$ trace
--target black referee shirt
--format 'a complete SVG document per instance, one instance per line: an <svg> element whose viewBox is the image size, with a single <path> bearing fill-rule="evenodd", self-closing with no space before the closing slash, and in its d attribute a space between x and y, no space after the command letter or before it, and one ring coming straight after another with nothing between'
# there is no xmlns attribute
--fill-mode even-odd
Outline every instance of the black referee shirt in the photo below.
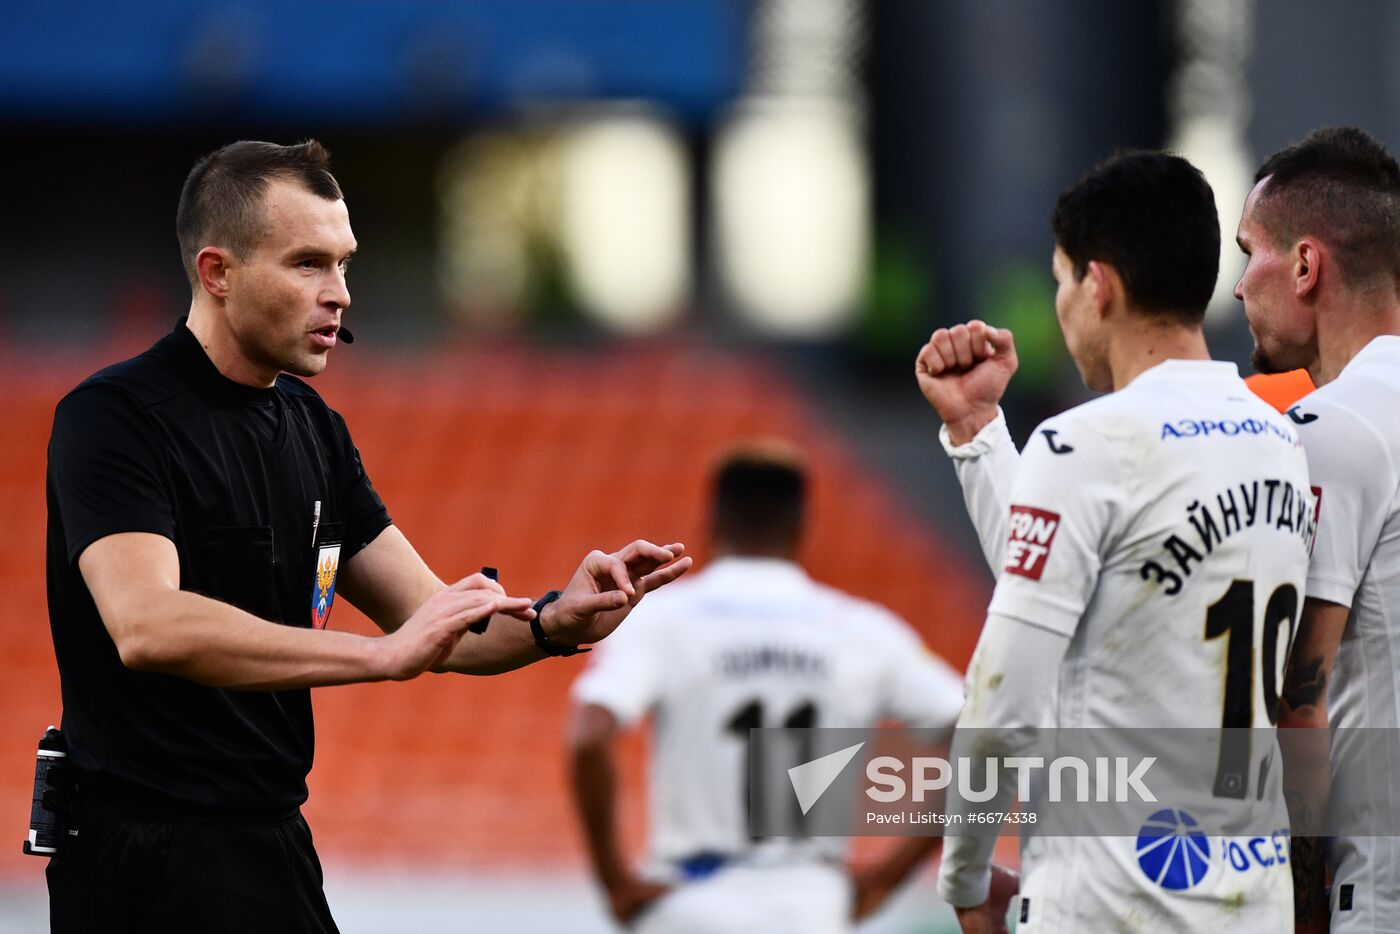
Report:
<svg viewBox="0 0 1400 934"><path fill-rule="evenodd" d="M166 536L178 550L181 587L229 603L262 618L297 627L311 627L319 558L331 556L326 543L341 542L340 568L391 522L365 472L344 421L305 383L284 374L270 390L243 386L222 377L182 318L175 330L144 353L91 376L58 403L48 454L47 585L51 627L62 685L63 726L89 802L114 809L152 815L271 816L289 812L304 802L315 742L309 689L263 692L215 689L174 676L133 671L123 666L78 569L77 559L87 546L109 534L138 531ZM320 518L313 552L314 507L320 501ZM322 567L319 594L328 582Z"/></svg>

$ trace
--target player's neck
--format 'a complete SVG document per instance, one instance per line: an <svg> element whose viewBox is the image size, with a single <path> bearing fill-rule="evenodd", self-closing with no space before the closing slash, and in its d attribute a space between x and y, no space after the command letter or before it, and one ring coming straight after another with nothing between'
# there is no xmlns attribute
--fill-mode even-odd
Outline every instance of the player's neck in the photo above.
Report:
<svg viewBox="0 0 1400 934"><path fill-rule="evenodd" d="M234 382L259 388L269 388L275 384L277 372L268 373L251 363L241 351L238 342L221 310L210 306L207 301L202 301L197 297L191 304L186 325L197 339L215 367L225 377Z"/></svg>
<svg viewBox="0 0 1400 934"><path fill-rule="evenodd" d="M770 547L749 545L743 546L727 545L723 543L717 543L712 546L712 553L715 559L725 558L778 560L790 562L796 562L796 555L793 549L774 546Z"/></svg>
<svg viewBox="0 0 1400 934"><path fill-rule="evenodd" d="M1333 308L1319 309L1317 316L1317 363L1308 370L1315 386L1321 386L1335 379L1349 362L1377 336L1400 335L1400 296L1393 292L1385 296L1368 293L1351 294Z"/></svg>
<svg viewBox="0 0 1400 934"><path fill-rule="evenodd" d="M1126 386L1141 373L1167 360L1211 360L1210 354L1201 327L1174 323L1162 323L1160 318L1138 315L1128 317L1109 341L1109 364L1114 391Z"/></svg>

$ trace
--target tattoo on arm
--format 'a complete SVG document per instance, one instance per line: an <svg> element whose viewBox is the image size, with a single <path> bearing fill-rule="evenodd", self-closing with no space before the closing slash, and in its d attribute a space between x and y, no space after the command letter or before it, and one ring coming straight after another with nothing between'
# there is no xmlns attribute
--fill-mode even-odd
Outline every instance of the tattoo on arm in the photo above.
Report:
<svg viewBox="0 0 1400 934"><path fill-rule="evenodd" d="M1328 841L1324 838L1293 836L1290 841L1290 851L1296 919L1300 922L1322 919L1326 919L1329 908L1326 886L1326 846Z"/></svg>
<svg viewBox="0 0 1400 934"><path fill-rule="evenodd" d="M1323 661L1319 656L1304 660L1300 659L1297 667L1290 671L1284 685L1283 698L1291 709L1297 710L1302 707L1316 705L1325 694L1327 678L1326 674L1322 669Z"/></svg>
<svg viewBox="0 0 1400 934"><path fill-rule="evenodd" d="M1292 834L1296 836L1305 836L1310 834L1316 829L1321 829L1314 827L1314 815L1312 809L1308 807L1302 794L1295 790L1285 787L1284 796L1290 819Z"/></svg>

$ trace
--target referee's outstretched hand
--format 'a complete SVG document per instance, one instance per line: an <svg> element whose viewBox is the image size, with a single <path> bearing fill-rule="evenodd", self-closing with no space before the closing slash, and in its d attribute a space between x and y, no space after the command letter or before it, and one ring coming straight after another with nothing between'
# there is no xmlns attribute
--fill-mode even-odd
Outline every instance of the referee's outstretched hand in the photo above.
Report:
<svg viewBox="0 0 1400 934"><path fill-rule="evenodd" d="M500 584L480 573L475 573L435 593L396 631L379 639L385 676L393 680L407 680L444 663L470 625L500 612L527 621L534 616L530 597L509 597Z"/></svg>
<svg viewBox="0 0 1400 934"><path fill-rule="evenodd" d="M921 391L946 425L955 444L966 443L995 418L997 406L1018 364L1013 335L1009 329L995 328L978 319L967 323L936 330L917 356L915 372Z"/></svg>
<svg viewBox="0 0 1400 934"><path fill-rule="evenodd" d="M596 550L587 554L558 601L546 606L541 623L549 637L560 644L573 645L597 642L613 632L646 594L682 576L693 563L680 542L661 547L644 540L636 540L619 551L609 554Z"/></svg>

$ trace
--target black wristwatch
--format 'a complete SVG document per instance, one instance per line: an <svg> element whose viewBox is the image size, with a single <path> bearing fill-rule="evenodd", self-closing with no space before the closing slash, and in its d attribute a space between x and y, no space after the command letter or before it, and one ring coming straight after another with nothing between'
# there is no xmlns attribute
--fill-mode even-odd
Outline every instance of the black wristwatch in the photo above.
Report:
<svg viewBox="0 0 1400 934"><path fill-rule="evenodd" d="M538 647L547 655L557 657L568 657L592 650L584 647L560 645L549 638L542 625L542 614L545 607L549 604L558 600L562 596L561 591L551 590L534 603L535 616L530 622L531 632Z"/></svg>

